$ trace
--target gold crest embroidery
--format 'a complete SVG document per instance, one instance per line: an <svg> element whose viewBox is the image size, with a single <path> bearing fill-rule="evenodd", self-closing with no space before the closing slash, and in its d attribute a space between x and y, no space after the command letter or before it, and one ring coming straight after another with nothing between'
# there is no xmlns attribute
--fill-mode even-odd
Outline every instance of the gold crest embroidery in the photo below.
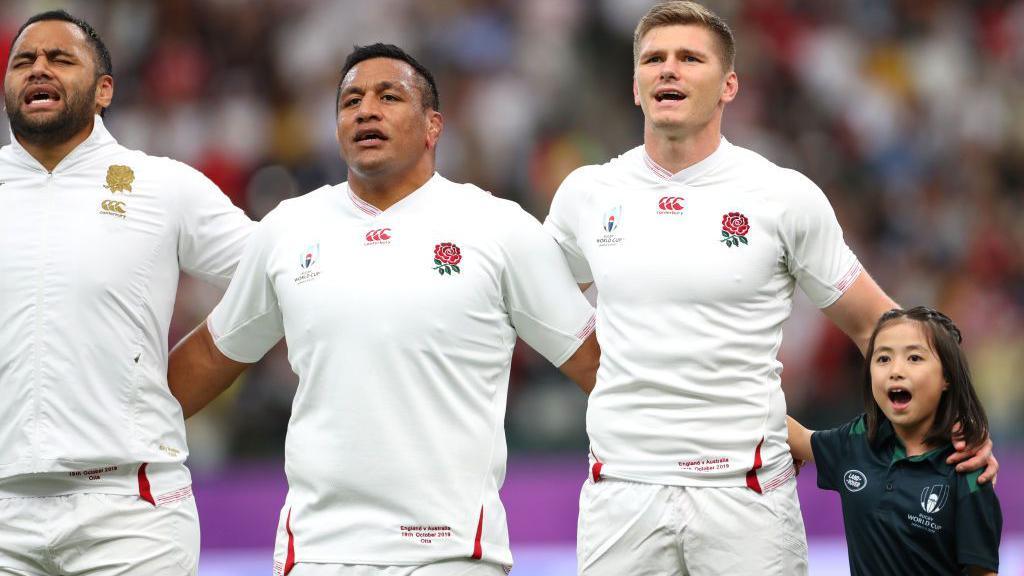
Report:
<svg viewBox="0 0 1024 576"><path fill-rule="evenodd" d="M106 184L104 187L115 193L120 192L131 192L133 182L135 177L133 171L130 167L121 165L110 165L106 177Z"/></svg>

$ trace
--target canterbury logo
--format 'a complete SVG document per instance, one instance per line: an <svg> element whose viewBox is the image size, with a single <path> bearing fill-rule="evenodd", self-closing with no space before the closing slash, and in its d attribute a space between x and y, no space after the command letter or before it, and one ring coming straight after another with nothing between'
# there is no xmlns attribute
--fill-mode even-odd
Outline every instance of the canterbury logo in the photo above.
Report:
<svg viewBox="0 0 1024 576"><path fill-rule="evenodd" d="M683 198L679 197L662 197L659 201L659 209L666 211L679 211L683 210Z"/></svg>
<svg viewBox="0 0 1024 576"><path fill-rule="evenodd" d="M371 230L365 234L365 238L367 242L378 242L383 241L390 240L391 236L390 234L391 230L390 228L385 228L381 229Z"/></svg>
<svg viewBox="0 0 1024 576"><path fill-rule="evenodd" d="M103 200L101 204L101 210L104 212L119 215L126 215L125 202L113 200Z"/></svg>

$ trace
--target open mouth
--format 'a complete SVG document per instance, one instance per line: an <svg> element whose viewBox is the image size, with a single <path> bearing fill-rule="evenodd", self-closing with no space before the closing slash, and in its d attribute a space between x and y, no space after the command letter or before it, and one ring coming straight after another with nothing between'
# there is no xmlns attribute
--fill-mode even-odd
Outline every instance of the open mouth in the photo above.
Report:
<svg viewBox="0 0 1024 576"><path fill-rule="evenodd" d="M31 88L27 91L24 99L24 103L31 108L36 107L47 107L52 104L60 101L60 95L52 86L40 86Z"/></svg>
<svg viewBox="0 0 1024 576"><path fill-rule="evenodd" d="M672 90L667 90L656 93L654 97L657 102L670 101L681 101L685 99L686 95L681 92Z"/></svg>
<svg viewBox="0 0 1024 576"><path fill-rule="evenodd" d="M379 131L370 129L372 130L365 130L357 132L354 141L357 143L380 143L389 139Z"/></svg>
<svg viewBox="0 0 1024 576"><path fill-rule="evenodd" d="M908 390L901 388L893 388L888 391L888 398L895 408L899 409L906 408L909 404L912 398L912 394Z"/></svg>

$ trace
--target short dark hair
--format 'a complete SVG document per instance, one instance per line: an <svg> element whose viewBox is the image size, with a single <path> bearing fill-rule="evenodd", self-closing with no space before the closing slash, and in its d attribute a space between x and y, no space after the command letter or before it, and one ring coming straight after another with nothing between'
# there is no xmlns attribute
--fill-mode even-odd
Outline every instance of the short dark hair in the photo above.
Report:
<svg viewBox="0 0 1024 576"><path fill-rule="evenodd" d="M664 26L681 25L692 25L705 28L714 35L719 46L719 54L725 72L734 69L736 53L735 39L731 29L725 20L706 7L696 2L685 0L666 0L654 6L641 18L634 32L633 45L634 68L639 61L641 39L653 29Z"/></svg>
<svg viewBox="0 0 1024 576"><path fill-rule="evenodd" d="M83 32L94 53L94 59L97 77L104 75L112 75L112 59L109 51L95 29L87 22L70 14L64 10L53 10L36 14L28 19L19 29L12 40L9 52L13 52L14 45L25 29L32 24L43 21L61 21L73 24Z"/></svg>
<svg viewBox="0 0 1024 576"><path fill-rule="evenodd" d="M377 43L369 45L353 47L353 51L348 55L342 67L337 89L336 100L336 112L340 103L341 86L348 72L359 63L374 58L386 58L402 61L412 67L419 77L418 87L421 94L421 99L425 109L439 110L439 95L433 75L429 70L413 57L397 46L390 44Z"/></svg>
<svg viewBox="0 0 1024 576"><path fill-rule="evenodd" d="M948 316L936 310L921 305L910 309L892 309L880 317L869 340L863 377L866 426L869 440L874 443L880 423L886 421L886 417L873 398L870 368L877 336L884 327L901 320L920 323L941 363L943 379L950 385L940 399L934 421L924 440L928 446L939 446L950 443L954 424L960 424L959 436L970 446L977 446L987 438L989 430L987 416L974 390L967 360L961 348L962 336L960 330Z"/></svg>

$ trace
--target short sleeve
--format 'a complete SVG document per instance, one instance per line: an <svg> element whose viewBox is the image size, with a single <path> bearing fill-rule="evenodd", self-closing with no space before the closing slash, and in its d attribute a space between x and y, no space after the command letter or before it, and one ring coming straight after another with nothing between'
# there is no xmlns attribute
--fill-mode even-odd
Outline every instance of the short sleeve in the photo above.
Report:
<svg viewBox="0 0 1024 576"><path fill-rule="evenodd" d="M172 176L176 181L180 228L178 244L178 255L180 267L186 272L220 287L226 286L235 270L254 224L216 185L201 173L183 164L174 162L175 167Z"/></svg>
<svg viewBox="0 0 1024 576"><path fill-rule="evenodd" d="M508 219L509 228L504 235L503 250L507 260L502 279L505 303L513 326L524 341L556 366L560 366L572 356L586 338L593 332L596 319L594 310L579 289L558 246L534 218L516 206Z"/></svg>
<svg viewBox="0 0 1024 576"><path fill-rule="evenodd" d="M861 265L844 240L842 231L833 209L823 192L812 182L802 174L786 170L791 176L791 194L780 221L780 232L786 251L787 266L799 286L819 308L825 308L839 299L854 282L862 271Z"/></svg>
<svg viewBox="0 0 1024 576"><path fill-rule="evenodd" d="M956 543L957 562L965 566L972 565L998 572L999 557L998 553L1002 527L1002 516L999 502L991 483L978 485L977 480L981 470L966 474L957 474Z"/></svg>
<svg viewBox="0 0 1024 576"><path fill-rule="evenodd" d="M235 273L222 299L210 314L207 323L215 344L224 355L238 362L253 363L257 361L284 336L282 317L277 296L268 272L269 259L273 249L275 213L271 212L257 227L244 251Z"/></svg>
<svg viewBox="0 0 1024 576"><path fill-rule="evenodd" d="M850 461L852 444L857 439L862 439L864 432L864 416L859 416L852 421L837 428L813 432L811 439L811 444L817 475L817 483L819 488L826 490L838 490L839 480L838 475L842 474L842 463Z"/></svg>
<svg viewBox="0 0 1024 576"><path fill-rule="evenodd" d="M544 223L544 227L555 240L562 251L576 282L580 284L589 283L594 280L590 267L579 245L577 236L584 189L583 184L584 176L581 169L577 169L563 181L553 199L550 211Z"/></svg>

